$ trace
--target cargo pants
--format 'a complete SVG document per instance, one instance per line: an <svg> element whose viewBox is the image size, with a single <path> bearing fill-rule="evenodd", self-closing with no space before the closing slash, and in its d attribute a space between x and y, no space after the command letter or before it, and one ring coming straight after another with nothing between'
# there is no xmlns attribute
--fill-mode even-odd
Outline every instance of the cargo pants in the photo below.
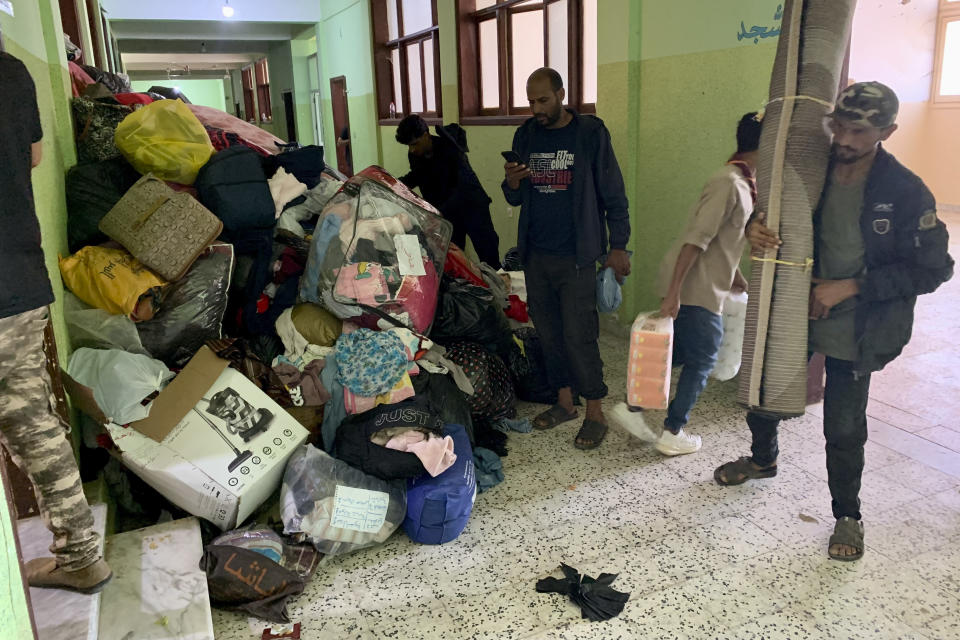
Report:
<svg viewBox="0 0 960 640"><path fill-rule="evenodd" d="M54 411L54 403L43 348L43 336L48 317L48 308L42 308L0 319L0 441L10 452L15 462L29 477L34 486L43 521L55 537L50 551L56 555L58 565L68 572L83 569L99 559L99 536L94 530L93 516L83 493L79 472L72 448L66 436L68 429Z"/></svg>

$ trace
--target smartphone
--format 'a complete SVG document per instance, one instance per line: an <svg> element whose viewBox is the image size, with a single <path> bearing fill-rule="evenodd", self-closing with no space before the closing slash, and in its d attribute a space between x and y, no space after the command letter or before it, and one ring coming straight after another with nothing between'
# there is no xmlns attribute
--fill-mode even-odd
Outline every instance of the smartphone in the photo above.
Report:
<svg viewBox="0 0 960 640"><path fill-rule="evenodd" d="M514 151L510 150L501 152L501 154L507 162L522 164L522 160L520 156Z"/></svg>

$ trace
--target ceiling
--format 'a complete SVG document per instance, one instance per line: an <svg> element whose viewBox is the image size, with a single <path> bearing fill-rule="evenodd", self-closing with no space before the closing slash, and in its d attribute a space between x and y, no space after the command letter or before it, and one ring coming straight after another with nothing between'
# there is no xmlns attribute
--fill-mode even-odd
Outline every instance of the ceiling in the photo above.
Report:
<svg viewBox="0 0 960 640"><path fill-rule="evenodd" d="M309 28L309 24L299 23L210 20L110 20L128 74L134 79L154 79L172 76L191 78L223 78L229 70L241 68L266 55L271 43L290 40Z"/></svg>

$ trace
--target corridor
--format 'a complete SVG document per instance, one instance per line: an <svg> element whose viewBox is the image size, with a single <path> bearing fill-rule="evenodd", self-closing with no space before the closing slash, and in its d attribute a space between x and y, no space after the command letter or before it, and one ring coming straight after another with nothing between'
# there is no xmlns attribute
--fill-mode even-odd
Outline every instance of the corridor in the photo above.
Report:
<svg viewBox="0 0 960 640"><path fill-rule="evenodd" d="M873 379L869 410L870 430L862 497L867 549L863 561L846 564L827 559L826 546L832 528L819 405L783 426L778 477L727 489L714 484L711 471L719 464L750 452L743 411L735 406L736 382L710 383L689 427L705 437L701 453L667 459L617 429L598 451L573 450L574 422L548 432L511 435L505 482L479 497L465 533L442 547L419 546L397 534L384 545L331 560L290 607L290 618L303 624L302 638L372 639L376 638L577 639L656 639L901 638L943 640L960 637L960 349L954 344L960 322L954 311L960 298L960 278L956 277L934 294L920 299L913 339L902 356ZM613 586L632 595L621 616L602 624L580 621L578 609L558 595L535 593L534 582L555 570L562 561L595 578L601 572L620 573ZM607 335L601 339L610 389L623 389L627 352L623 340ZM213 610L218 640L246 640L254 627L247 616ZM941 215L952 231L951 254L960 256L960 212ZM525 404L521 414L532 417L537 407ZM664 414L651 412L651 425Z"/></svg>

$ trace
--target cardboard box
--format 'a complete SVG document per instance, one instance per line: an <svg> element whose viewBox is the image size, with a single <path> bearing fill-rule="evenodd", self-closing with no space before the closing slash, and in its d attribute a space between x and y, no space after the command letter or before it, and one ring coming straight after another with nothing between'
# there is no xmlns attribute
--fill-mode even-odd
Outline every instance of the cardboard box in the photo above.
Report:
<svg viewBox="0 0 960 640"><path fill-rule="evenodd" d="M204 346L191 360L185 368L154 400L148 417L125 427L110 423L106 427L121 453L121 462L172 502L192 514L209 520L225 531L242 522L279 488L288 458L310 435L301 425L254 384Z"/></svg>

